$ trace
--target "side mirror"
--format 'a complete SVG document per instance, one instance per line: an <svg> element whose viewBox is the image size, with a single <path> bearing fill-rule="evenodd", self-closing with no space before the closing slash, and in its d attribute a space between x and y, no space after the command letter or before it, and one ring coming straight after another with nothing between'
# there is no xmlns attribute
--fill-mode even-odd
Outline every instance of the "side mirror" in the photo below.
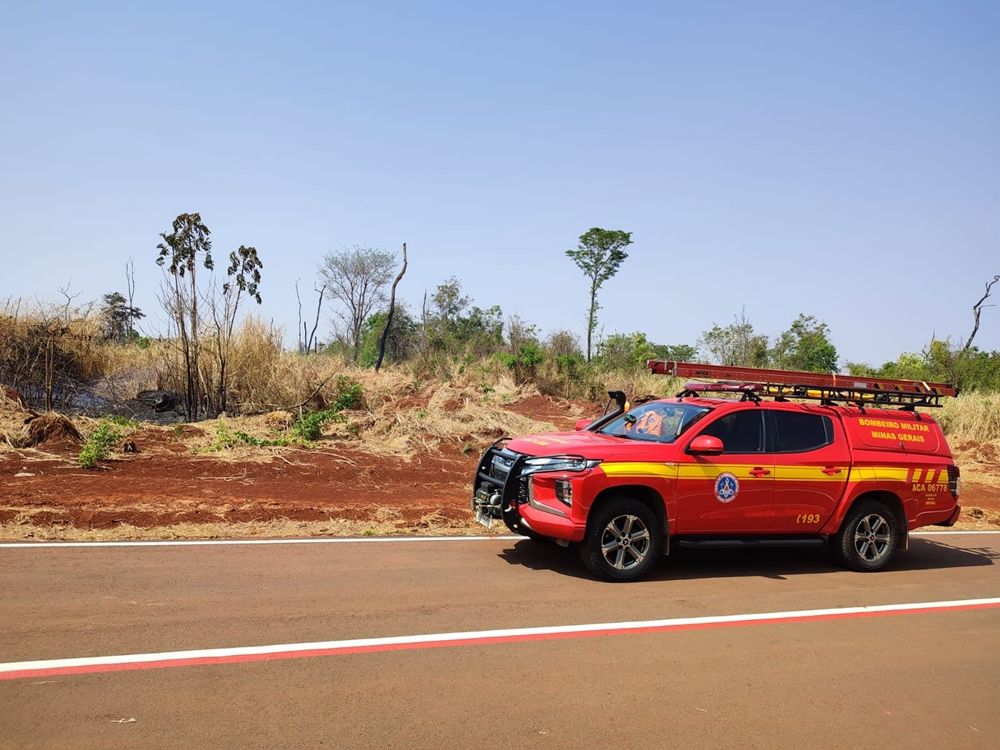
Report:
<svg viewBox="0 0 1000 750"><path fill-rule="evenodd" d="M584 430L592 424L594 420L589 418L584 418L576 421L574 428L576 431L580 431Z"/></svg>
<svg viewBox="0 0 1000 750"><path fill-rule="evenodd" d="M724 445L720 439L716 437L707 435L701 435L693 439L688 447L687 452L694 455L718 455L722 453L724 449Z"/></svg>

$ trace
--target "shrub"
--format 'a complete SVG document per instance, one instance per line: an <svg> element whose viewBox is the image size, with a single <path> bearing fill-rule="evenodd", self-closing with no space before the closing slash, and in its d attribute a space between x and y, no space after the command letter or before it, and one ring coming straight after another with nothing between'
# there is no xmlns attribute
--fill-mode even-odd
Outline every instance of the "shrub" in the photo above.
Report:
<svg viewBox="0 0 1000 750"><path fill-rule="evenodd" d="M210 447L212 451L226 450L244 446L255 447L279 447L291 445L291 441L286 437L280 436L276 438L260 438L241 430L231 430L223 421L216 426L216 435Z"/></svg>
<svg viewBox="0 0 1000 750"><path fill-rule="evenodd" d="M354 409L361 408L364 403L364 396L362 386L355 380L345 375L337 375L335 382L335 401L331 411L338 412L347 409Z"/></svg>
<svg viewBox="0 0 1000 750"><path fill-rule="evenodd" d="M292 435L303 441L315 441L321 437L323 424L333 421L344 421L343 415L339 414L339 409L335 408L305 413L298 418L291 428Z"/></svg>
<svg viewBox="0 0 1000 750"><path fill-rule="evenodd" d="M111 420L105 419L100 422L86 439L79 455L79 463L81 467L87 469L94 468L99 461L106 460L123 437L123 429Z"/></svg>

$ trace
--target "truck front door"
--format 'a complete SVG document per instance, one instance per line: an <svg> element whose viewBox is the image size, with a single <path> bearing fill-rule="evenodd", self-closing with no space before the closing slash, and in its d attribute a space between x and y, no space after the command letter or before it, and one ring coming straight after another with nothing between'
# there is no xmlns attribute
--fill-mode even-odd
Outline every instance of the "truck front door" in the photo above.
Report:
<svg viewBox="0 0 1000 750"><path fill-rule="evenodd" d="M744 408L728 412L707 423L689 437L687 445L697 436L708 435L719 438L723 444L723 454L715 456L692 455L685 450L679 460L677 491L677 533L709 533L734 534L766 531L770 526L774 486L774 464L766 452L764 410L749 402Z"/></svg>

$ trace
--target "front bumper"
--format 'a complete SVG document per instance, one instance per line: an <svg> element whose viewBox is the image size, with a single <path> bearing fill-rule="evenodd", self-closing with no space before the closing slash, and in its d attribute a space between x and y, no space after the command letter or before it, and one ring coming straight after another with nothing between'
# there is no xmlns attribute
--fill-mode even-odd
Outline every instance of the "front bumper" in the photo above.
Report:
<svg viewBox="0 0 1000 750"><path fill-rule="evenodd" d="M532 498L529 489L530 478L522 472L527 456L503 449L499 440L485 452L480 460L474 482L471 506L477 521L488 528L499 519L513 532L520 534L531 532L544 536L574 542L581 541L586 533L585 521L574 520L570 508L557 503L552 504Z"/></svg>

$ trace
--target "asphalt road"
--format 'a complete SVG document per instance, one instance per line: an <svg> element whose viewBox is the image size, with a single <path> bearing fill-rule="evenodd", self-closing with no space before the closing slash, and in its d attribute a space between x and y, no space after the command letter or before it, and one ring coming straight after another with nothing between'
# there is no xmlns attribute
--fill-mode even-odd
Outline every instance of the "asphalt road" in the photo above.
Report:
<svg viewBox="0 0 1000 750"><path fill-rule="evenodd" d="M1000 748L1000 608L973 608L795 621L783 617L740 625L507 641L501 638L469 644L287 658L74 674L43 674L0 680L0 748L372 747L387 748L713 747ZM823 551L687 552L664 561L650 580L622 586L589 579L572 552L518 540L220 546L0 548L0 663L474 631L963 600L1000 597L1000 535L919 536L888 572L871 575L846 572L832 565Z"/></svg>

